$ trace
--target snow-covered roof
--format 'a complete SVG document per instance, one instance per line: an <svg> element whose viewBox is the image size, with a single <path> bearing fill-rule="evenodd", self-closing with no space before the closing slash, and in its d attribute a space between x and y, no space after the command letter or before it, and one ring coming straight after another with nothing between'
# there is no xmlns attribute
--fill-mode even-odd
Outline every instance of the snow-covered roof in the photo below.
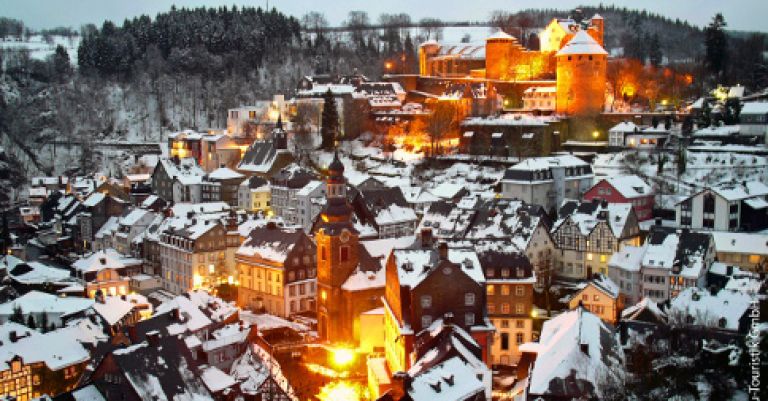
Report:
<svg viewBox="0 0 768 401"><path fill-rule="evenodd" d="M768 255L768 235L759 233L750 233L730 232L716 231L711 233L714 241L716 252L737 253L744 253L760 255Z"/></svg>
<svg viewBox="0 0 768 401"><path fill-rule="evenodd" d="M121 254L112 248L101 250L79 259L72 264L73 268L83 273L99 271L106 268L116 269L120 269L130 265L139 265L143 262L139 259L127 257Z"/></svg>
<svg viewBox="0 0 768 401"><path fill-rule="evenodd" d="M238 179L245 178L244 175L226 167L222 167L215 170L208 174L208 178L214 180L221 180Z"/></svg>
<svg viewBox="0 0 768 401"><path fill-rule="evenodd" d="M485 383L478 377L476 368L459 357L455 356L417 375L412 379L408 393L411 400L418 401L440 400L445 401L460 401L470 399L477 395L485 392Z"/></svg>
<svg viewBox="0 0 768 401"><path fill-rule="evenodd" d="M623 354L615 339L612 329L597 316L580 307L574 310L563 313L543 324L539 343L527 349L535 349L537 356L529 378L529 393L533 395L570 396L578 396L569 392L574 390L570 378L591 383L596 389L595 396L600 397L598 382L603 374L611 374L623 359Z"/></svg>
<svg viewBox="0 0 768 401"><path fill-rule="evenodd" d="M85 310L92 307L95 302L91 299L76 297L60 297L50 294L37 291L31 291L16 299L0 305L0 315L11 316L14 312L14 308L20 307L24 315L32 313L38 314L43 313L62 316L71 315Z"/></svg>
<svg viewBox="0 0 768 401"><path fill-rule="evenodd" d="M671 268L674 263L680 239L678 235L672 234L666 236L662 242L658 244L645 243L646 250L642 260L643 266L658 268Z"/></svg>
<svg viewBox="0 0 768 401"><path fill-rule="evenodd" d="M386 270L382 268L375 271L364 271L357 267L342 285L342 289L346 291L360 291L379 288L384 288L386 281Z"/></svg>
<svg viewBox="0 0 768 401"><path fill-rule="evenodd" d="M751 305L753 295L741 291L721 290L714 296L710 291L691 287L683 290L672 301L668 312L670 316L680 319L680 323L699 325L730 330L738 330L741 317L747 312Z"/></svg>
<svg viewBox="0 0 768 401"><path fill-rule="evenodd" d="M201 184L206 173L198 164L195 158L190 157L181 159L180 158L178 166L172 160L164 158L159 161L170 179L176 179L183 185Z"/></svg>
<svg viewBox="0 0 768 401"><path fill-rule="evenodd" d="M665 321L667 317L666 315L652 299L645 297L641 301L634 305L630 306L623 310L621 314L623 320L633 320L639 316L639 314L646 310L658 317L661 321Z"/></svg>
<svg viewBox="0 0 768 401"><path fill-rule="evenodd" d="M638 247L636 246L625 245L622 250L613 254L609 260L608 265L611 268L617 268L626 271L636 272L640 271L643 257L646 251L646 245Z"/></svg>
<svg viewBox="0 0 768 401"><path fill-rule="evenodd" d="M610 185L615 189L623 196L628 199L632 199L641 197L652 196L654 192L651 186L646 183L643 179L636 175L625 175L623 176L613 176L605 178L601 181L604 181Z"/></svg>
<svg viewBox="0 0 768 401"><path fill-rule="evenodd" d="M612 280L608 277L601 274L597 274L593 279L588 282L579 284L578 288L582 289L582 290L590 286L595 288L599 290L609 296L613 298L618 298L620 291L618 285ZM581 293L580 291L575 294Z"/></svg>
<svg viewBox="0 0 768 401"><path fill-rule="evenodd" d="M298 332L304 332L309 331L310 328L300 323L290 321L274 315L266 314L256 314L249 311L240 311L240 319L249 324L254 325L261 331L266 331L284 328L289 328Z"/></svg>
<svg viewBox="0 0 768 401"><path fill-rule="evenodd" d="M202 368L201 377L206 386L210 391L215 393L233 387L237 382L229 375L214 366L207 366Z"/></svg>
<svg viewBox="0 0 768 401"><path fill-rule="evenodd" d="M106 195L102 193L98 192L95 192L90 195L82 204L86 207L93 207L97 205L103 200L105 199Z"/></svg>
<svg viewBox="0 0 768 401"><path fill-rule="evenodd" d="M740 115L744 115L755 114L763 115L768 114L768 102L747 102L742 105Z"/></svg>
<svg viewBox="0 0 768 401"><path fill-rule="evenodd" d="M397 204L390 204L388 207L381 210L376 214L375 219L377 225L381 226L393 224L399 224L409 222L415 223L418 220L414 210L410 208L398 206Z"/></svg>
<svg viewBox="0 0 768 401"><path fill-rule="evenodd" d="M693 132L691 135L695 137L700 136L730 136L739 133L741 129L739 125L724 125L722 126L711 126L699 129Z"/></svg>
<svg viewBox="0 0 768 401"><path fill-rule="evenodd" d="M414 288L420 284L435 268L439 264L438 255L438 251L433 249L397 249L392 252L399 279L399 285ZM485 278L477 255L473 250L465 249L448 249L448 260L453 263L458 264L465 273L476 282L481 283L485 283Z"/></svg>
<svg viewBox="0 0 768 401"><path fill-rule="evenodd" d="M458 195L460 191L464 189L464 185L453 183L448 182L444 182L439 184L434 188L428 191L432 194L437 197L445 199L451 199Z"/></svg>
<svg viewBox="0 0 768 401"><path fill-rule="evenodd" d="M51 371L58 371L66 367L88 361L90 357L88 351L66 330L56 330L45 334L41 334L35 331L30 331L27 336L19 339L15 342L7 341L0 345L0 371L9 371L11 360L16 356L20 356L25 364L31 364L42 361Z"/></svg>
<svg viewBox="0 0 768 401"><path fill-rule="evenodd" d="M153 213L145 209L137 208L133 208L127 215L123 216L120 220L120 224L124 226L131 226L135 225L146 216Z"/></svg>
<svg viewBox="0 0 768 401"><path fill-rule="evenodd" d="M539 157L529 158L509 168L509 170L537 171L542 170L547 170L551 168L574 167L578 167L589 166L589 164L575 156L569 155L560 155L562 156Z"/></svg>
<svg viewBox="0 0 768 401"><path fill-rule="evenodd" d="M502 30L499 30L494 33L486 38L486 40L494 40L498 39L511 40L515 40L517 39Z"/></svg>
<svg viewBox="0 0 768 401"><path fill-rule="evenodd" d="M116 324L133 311L135 305L118 297L105 297L104 302L95 302L93 305L93 309L111 326Z"/></svg>
<svg viewBox="0 0 768 401"><path fill-rule="evenodd" d="M602 46L585 30L579 30L565 46L557 52L556 56L575 55L606 55L608 54Z"/></svg>
<svg viewBox="0 0 768 401"><path fill-rule="evenodd" d="M711 188L711 190L729 201L734 201L757 197L762 197L768 195L768 186L760 181L748 181L740 183L736 182L721 184Z"/></svg>
<svg viewBox="0 0 768 401"><path fill-rule="evenodd" d="M275 397L274 390L269 386L262 386L266 380L270 378L275 381L280 390L287 395L290 401L299 401L288 381L283 374L279 363L266 350L255 344L249 347L247 351L233 363L229 373L240 385L241 391L246 394L254 395L263 393L264 396Z"/></svg>
<svg viewBox="0 0 768 401"><path fill-rule="evenodd" d="M604 222L608 225L614 237L621 238L632 210L632 203L609 203L605 204L594 202L586 202L579 204L577 201L565 200L558 214L562 217L554 223L552 232L556 232L564 224L568 222L577 226L580 232L584 236L589 236L592 231L597 227L599 223Z"/></svg>

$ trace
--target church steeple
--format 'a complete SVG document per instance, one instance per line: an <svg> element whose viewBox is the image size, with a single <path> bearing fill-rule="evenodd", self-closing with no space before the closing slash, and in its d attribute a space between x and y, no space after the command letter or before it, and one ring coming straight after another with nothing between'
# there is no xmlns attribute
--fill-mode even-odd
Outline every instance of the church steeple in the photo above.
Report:
<svg viewBox="0 0 768 401"><path fill-rule="evenodd" d="M327 194L328 199L335 198L346 198L346 181L344 177L344 167L338 156L338 152L335 151L333 160L328 167Z"/></svg>

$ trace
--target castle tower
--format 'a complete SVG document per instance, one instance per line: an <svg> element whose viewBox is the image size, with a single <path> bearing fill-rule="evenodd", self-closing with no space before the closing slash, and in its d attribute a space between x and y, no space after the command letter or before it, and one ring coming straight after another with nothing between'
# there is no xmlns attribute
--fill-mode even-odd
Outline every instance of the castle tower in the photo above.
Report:
<svg viewBox="0 0 768 401"><path fill-rule="evenodd" d="M430 66L429 59L433 57L439 53L440 46L437 42L433 40L429 40L421 44L419 48L419 72L421 76L430 76L434 75L434 72Z"/></svg>
<svg viewBox="0 0 768 401"><path fill-rule="evenodd" d="M351 341L353 337L351 321L354 317L348 316L346 302L341 287L358 265L358 234L351 221L352 209L346 197L346 181L343 175L344 167L336 153L332 162L329 166L326 184L326 205L320 216L321 223L315 236L317 247L317 302L318 332L321 339L334 343Z"/></svg>
<svg viewBox="0 0 768 401"><path fill-rule="evenodd" d="M517 40L512 36L500 30L486 39L486 78L492 80L507 80L512 78L511 73L511 67L514 60L512 60L514 50L517 44Z"/></svg>
<svg viewBox="0 0 768 401"><path fill-rule="evenodd" d="M579 30L574 36L561 50L556 53L557 66L556 70L557 78L557 87L556 112L571 115L594 115L603 111L605 100L607 53L599 43L589 34L583 30Z"/></svg>
<svg viewBox="0 0 768 401"><path fill-rule="evenodd" d="M604 21L603 17L596 13L590 20L590 25L589 32L591 35L600 45L604 47Z"/></svg>

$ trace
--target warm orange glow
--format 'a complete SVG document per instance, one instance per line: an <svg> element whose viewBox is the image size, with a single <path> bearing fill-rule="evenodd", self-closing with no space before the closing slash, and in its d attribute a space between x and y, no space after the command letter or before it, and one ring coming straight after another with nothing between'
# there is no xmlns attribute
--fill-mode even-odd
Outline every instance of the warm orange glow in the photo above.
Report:
<svg viewBox="0 0 768 401"><path fill-rule="evenodd" d="M393 68L393 63L388 61L385 64L385 69L389 70Z"/></svg>
<svg viewBox="0 0 768 401"><path fill-rule="evenodd" d="M343 372L339 372L335 370L318 364L312 363L305 363L304 365L310 372L318 374L330 378L345 378L349 376L349 372L345 371Z"/></svg>
<svg viewBox="0 0 768 401"><path fill-rule="evenodd" d="M327 298L327 292L324 290L322 290L321 293L321 298L324 302Z"/></svg>
<svg viewBox="0 0 768 401"><path fill-rule="evenodd" d="M344 381L336 382L330 383L322 388L317 396L318 399L322 401L359 401L365 399L365 391L360 384L351 383Z"/></svg>
<svg viewBox="0 0 768 401"><path fill-rule="evenodd" d="M355 357L355 351L351 349L345 348L339 348L332 350L333 364L337 367L346 367L354 361Z"/></svg>
<svg viewBox="0 0 768 401"><path fill-rule="evenodd" d="M198 289L202 287L203 280L202 278L199 274L195 273L193 276L193 287L194 289Z"/></svg>

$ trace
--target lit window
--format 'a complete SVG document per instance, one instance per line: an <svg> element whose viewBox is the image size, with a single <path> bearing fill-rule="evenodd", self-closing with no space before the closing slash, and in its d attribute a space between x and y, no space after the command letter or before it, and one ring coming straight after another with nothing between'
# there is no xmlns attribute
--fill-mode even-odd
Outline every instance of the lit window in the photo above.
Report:
<svg viewBox="0 0 768 401"><path fill-rule="evenodd" d="M487 295L494 295L494 291L495 291L494 285L487 285L486 289L487 293Z"/></svg>

